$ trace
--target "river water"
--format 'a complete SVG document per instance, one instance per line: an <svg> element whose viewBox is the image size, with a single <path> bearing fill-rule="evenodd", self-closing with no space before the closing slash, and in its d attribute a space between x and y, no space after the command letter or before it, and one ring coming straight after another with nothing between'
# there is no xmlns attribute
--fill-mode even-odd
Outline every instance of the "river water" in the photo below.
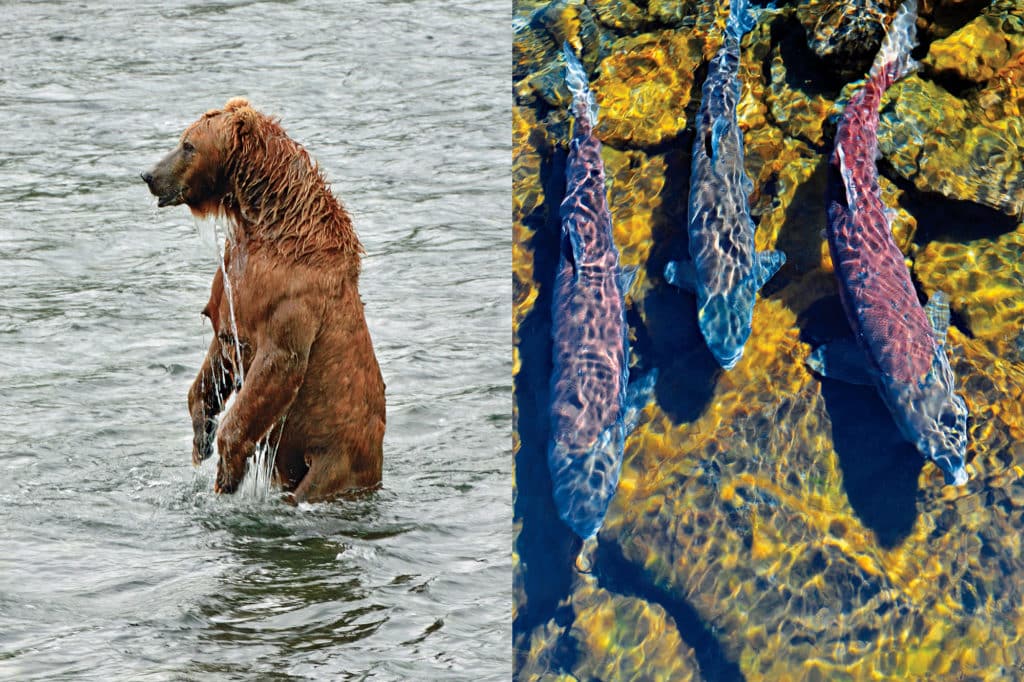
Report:
<svg viewBox="0 0 1024 682"><path fill-rule="evenodd" d="M503 2L285 2L8 4L0 34L0 581L0 677L14 679L506 679L511 673L510 316L508 8ZM389 393L383 489L360 500L292 508L258 495L218 496L212 492L214 460L193 469L186 392L210 342L210 325L200 316L218 260L210 225L198 225L184 206L159 210L138 175L170 149L187 123L236 94L282 118L285 129L316 158L349 210L367 251L361 286L368 321Z"/></svg>

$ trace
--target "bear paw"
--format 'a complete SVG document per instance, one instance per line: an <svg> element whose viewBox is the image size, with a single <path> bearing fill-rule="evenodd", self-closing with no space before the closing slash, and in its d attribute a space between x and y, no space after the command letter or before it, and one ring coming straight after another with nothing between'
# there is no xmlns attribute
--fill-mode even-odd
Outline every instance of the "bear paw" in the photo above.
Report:
<svg viewBox="0 0 1024 682"><path fill-rule="evenodd" d="M237 489L242 480L244 473L243 467L233 467L227 464L223 457L218 463L217 474L214 487L215 492L219 494L233 494Z"/></svg>
<svg viewBox="0 0 1024 682"><path fill-rule="evenodd" d="M192 462L194 466L198 466L212 455L214 439L217 429L217 422L216 418L209 418L193 424L194 436L193 441Z"/></svg>

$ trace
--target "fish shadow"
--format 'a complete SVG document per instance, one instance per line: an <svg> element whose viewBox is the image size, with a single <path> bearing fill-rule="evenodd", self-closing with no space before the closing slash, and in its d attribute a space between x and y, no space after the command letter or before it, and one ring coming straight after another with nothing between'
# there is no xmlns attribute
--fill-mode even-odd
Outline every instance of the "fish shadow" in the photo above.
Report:
<svg viewBox="0 0 1024 682"><path fill-rule="evenodd" d="M688 260L687 204L689 192L690 156L685 150L692 146L693 132L689 130L665 153L666 171L661 203L653 220L652 244L646 267L648 280L654 284L642 301L646 324L635 311L628 317L636 335L635 350L644 366L658 368L659 373L655 386L655 395L662 410L675 424L694 421L703 413L712 397L717 377L721 369L708 349L698 326L696 297L693 293L681 290L665 282L663 274L666 264L673 260Z"/></svg>
<svg viewBox="0 0 1024 682"><path fill-rule="evenodd" d="M618 545L602 542L598 547L595 573L601 586L614 593L631 596L662 607L674 623L683 641L692 648L699 667L702 679L718 682L743 682L745 678L739 665L731 659L712 626L705 622L695 608L685 599L658 585L638 567L629 562Z"/></svg>
<svg viewBox="0 0 1024 682"><path fill-rule="evenodd" d="M523 525L515 543L520 565L515 593L525 597L518 605L513 623L513 640L516 644L516 658L519 663L529 650L528 637L534 628L554 618L562 626L571 622L571 611L558 605L571 591L573 561L581 542L561 520L554 503L547 454L550 432L550 383L552 368L551 308L554 279L559 257L560 227L559 209L565 190L565 154L556 152L541 165L541 178L545 194L544 204L524 221L535 231L528 245L534 255L534 277L538 286L538 296L530 313L522 320L518 330L520 368L514 379L519 448L515 455L515 486L514 517ZM560 653L557 658L572 657L572 652Z"/></svg>
<svg viewBox="0 0 1024 682"><path fill-rule="evenodd" d="M881 397L873 386L855 385L820 377L822 395L832 424L832 440L843 475L843 485L853 511L864 525L873 531L880 546L887 549L895 548L912 532L917 516L918 479L925 462L914 446L904 439ZM801 320L801 340L814 345L851 333L839 299L836 295L826 297L812 304L805 313L806 320Z"/></svg>
<svg viewBox="0 0 1024 682"><path fill-rule="evenodd" d="M659 368L654 390L657 401L663 412L676 424L695 421L704 412L713 394L716 381L721 369L707 347L697 324L697 308L694 296L663 283L649 291L643 302L646 324L634 310L627 311L627 318L636 335L635 350L643 366Z"/></svg>

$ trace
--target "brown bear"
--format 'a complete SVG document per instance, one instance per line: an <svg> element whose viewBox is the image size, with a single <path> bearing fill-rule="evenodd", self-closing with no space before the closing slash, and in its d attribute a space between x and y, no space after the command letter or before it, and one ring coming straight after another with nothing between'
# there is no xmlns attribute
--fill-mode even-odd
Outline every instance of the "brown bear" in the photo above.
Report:
<svg viewBox="0 0 1024 682"><path fill-rule="evenodd" d="M244 98L233 98L220 110L210 110L184 131L176 148L142 177L161 207L186 204L196 216L222 218L228 224L223 267L217 270L204 314L212 321L214 334L207 356L188 394L193 431L193 463L210 457L214 436L219 454L215 490L220 493L234 493L244 476L246 461L264 439L276 448L274 480L295 502L327 500L349 490L378 486L381 479L385 410L384 387L358 291L362 247L346 212L303 147L289 138L277 120L255 111ZM218 427L217 416L233 391L236 399Z"/></svg>

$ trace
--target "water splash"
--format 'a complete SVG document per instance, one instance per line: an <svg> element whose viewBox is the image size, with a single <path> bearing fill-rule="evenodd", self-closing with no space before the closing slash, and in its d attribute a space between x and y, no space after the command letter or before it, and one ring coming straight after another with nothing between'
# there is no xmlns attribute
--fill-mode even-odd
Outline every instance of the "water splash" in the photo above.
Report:
<svg viewBox="0 0 1024 682"><path fill-rule="evenodd" d="M223 274L224 291L227 299L234 347L235 391L231 399L242 389L245 377L244 360L239 337L232 282L226 263L227 242L235 245L235 234L230 225L224 226L225 239L221 238L218 219L203 220L196 218L195 222L201 241L214 250L215 261ZM253 455L246 462L246 472L236 493L237 497L250 500L266 500L271 496L274 479L274 466L277 452L286 419L282 418L256 445ZM277 430L277 440L271 447L271 440ZM228 404L223 409L228 410Z"/></svg>
<svg viewBox="0 0 1024 682"><path fill-rule="evenodd" d="M274 467L277 453L284 427L285 418L282 418L256 446L253 456L247 460L245 475L241 484L236 492L237 496L245 499L265 501L272 496L274 479ZM272 447L270 443L276 429L278 437Z"/></svg>
<svg viewBox="0 0 1024 682"><path fill-rule="evenodd" d="M217 251L219 258L219 266L223 275L224 288L228 303L233 339L235 347L235 387L236 391L240 390L244 382L244 362L239 338L237 320L235 312L233 289L230 276L225 261L227 248L219 246L224 242L220 239L216 220L213 224L214 241L217 246ZM228 227L225 231L228 240L234 244L234 232Z"/></svg>

